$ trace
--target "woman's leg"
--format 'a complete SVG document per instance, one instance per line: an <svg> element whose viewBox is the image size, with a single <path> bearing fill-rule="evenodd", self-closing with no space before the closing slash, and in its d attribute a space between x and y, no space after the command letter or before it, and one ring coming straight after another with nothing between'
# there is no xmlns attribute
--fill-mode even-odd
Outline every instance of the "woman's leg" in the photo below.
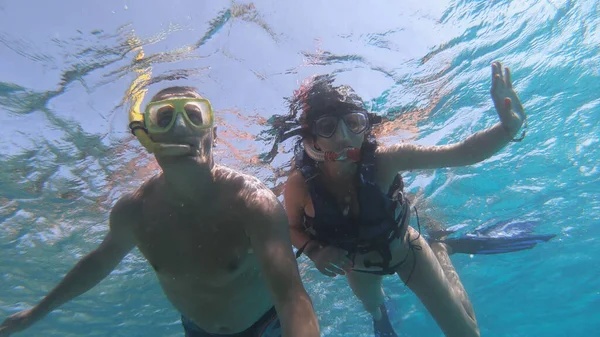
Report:
<svg viewBox="0 0 600 337"><path fill-rule="evenodd" d="M379 320L382 315L379 307L384 303L384 295L382 287L382 280L383 276L352 271L352 272L346 274L348 282L353 292L362 303L365 310L371 314L375 320Z"/></svg>
<svg viewBox="0 0 600 337"><path fill-rule="evenodd" d="M410 249L406 261L396 270L399 276L418 297L436 321L446 336L455 337L479 336L479 330L476 319L465 292L455 271L453 283L447 276L435 253L423 237L413 228L409 226L403 243L420 247L420 249Z"/></svg>
<svg viewBox="0 0 600 337"><path fill-rule="evenodd" d="M459 276L454 267L450 259L447 245L441 242L432 242L430 246L442 268L453 290L460 298L462 304L470 317L475 320L475 313L471 302L465 289L460 280Z"/></svg>
<svg viewBox="0 0 600 337"><path fill-rule="evenodd" d="M376 337L397 337L389 320L384 303L384 295L382 287L382 275L367 274L354 271L347 274L347 280L353 292L362 303L366 311L367 311L373 316L374 333Z"/></svg>

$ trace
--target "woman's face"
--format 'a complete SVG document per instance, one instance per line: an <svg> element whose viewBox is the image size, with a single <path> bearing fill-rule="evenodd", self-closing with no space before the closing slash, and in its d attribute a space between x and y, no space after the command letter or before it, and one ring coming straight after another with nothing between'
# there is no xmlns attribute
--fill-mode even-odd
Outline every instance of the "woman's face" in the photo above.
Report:
<svg viewBox="0 0 600 337"><path fill-rule="evenodd" d="M361 148L365 136L365 132L368 128L368 117L364 111L344 110L346 111L332 111L332 113L324 113L316 118L311 127L315 138L315 145L322 151L340 152L347 148Z"/></svg>

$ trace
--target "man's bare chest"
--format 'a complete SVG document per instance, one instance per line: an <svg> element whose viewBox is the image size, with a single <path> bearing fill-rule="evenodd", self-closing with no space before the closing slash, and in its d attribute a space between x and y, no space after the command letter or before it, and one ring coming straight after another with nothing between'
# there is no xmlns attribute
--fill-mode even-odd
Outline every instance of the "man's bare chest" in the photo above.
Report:
<svg viewBox="0 0 600 337"><path fill-rule="evenodd" d="M245 233L243 220L238 212L234 212L221 208L206 209L201 207L194 209L184 207L180 208L163 206L159 207L149 205L143 211L143 220L134 231L135 239L139 249L157 272L162 274L166 273L178 275L208 274L229 274L239 272L245 265L252 252L249 239Z"/></svg>

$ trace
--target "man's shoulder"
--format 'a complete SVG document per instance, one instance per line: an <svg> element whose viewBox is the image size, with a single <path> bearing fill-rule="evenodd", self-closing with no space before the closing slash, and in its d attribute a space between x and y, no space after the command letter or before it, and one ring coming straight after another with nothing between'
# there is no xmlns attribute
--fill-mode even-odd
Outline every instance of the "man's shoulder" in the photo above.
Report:
<svg viewBox="0 0 600 337"><path fill-rule="evenodd" d="M123 223L130 223L135 220L137 216L141 213L139 211L141 204L141 199L137 198L137 192L124 194L120 197L112 208L110 217L111 219L111 227Z"/></svg>
<svg viewBox="0 0 600 337"><path fill-rule="evenodd" d="M271 211L280 205L276 195L257 177L223 166L215 167L215 179L220 183L228 185L231 194L235 194L235 197L240 204L246 207L248 211L257 211L262 212L267 211Z"/></svg>
<svg viewBox="0 0 600 337"><path fill-rule="evenodd" d="M214 164L213 173L214 178L217 183L242 183L248 181L259 181L258 178L235 169L226 166Z"/></svg>
<svg viewBox="0 0 600 337"><path fill-rule="evenodd" d="M252 175L224 166L215 166L214 173L215 181L219 184L224 184L241 193L246 193L254 191L259 191L266 190L272 193L270 189L258 178Z"/></svg>
<svg viewBox="0 0 600 337"><path fill-rule="evenodd" d="M112 208L111 217L116 220L127 220L127 222L135 221L135 219L141 215L141 209L144 199L149 197L158 186L160 177L157 175L147 180L133 192L122 194Z"/></svg>

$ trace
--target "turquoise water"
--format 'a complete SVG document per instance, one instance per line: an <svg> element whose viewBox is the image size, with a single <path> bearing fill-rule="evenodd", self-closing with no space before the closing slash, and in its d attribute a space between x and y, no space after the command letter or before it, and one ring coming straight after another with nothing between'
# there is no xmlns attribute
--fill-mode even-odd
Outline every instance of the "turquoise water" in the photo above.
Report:
<svg viewBox="0 0 600 337"><path fill-rule="evenodd" d="M0 162L0 275L0 317L34 305L84 255L100 242L105 232L108 210L121 194L132 190L158 169L128 132L125 93L134 77L134 70L149 64L154 67L151 94L168 85L194 85L212 101L219 117L220 142L216 150L217 161L257 175L274 188L283 181L274 174L289 163L292 142L285 142L271 166L256 164L254 158L272 145L259 137L270 115L286 113L284 97L290 96L304 78L315 73L337 72L339 81L354 87L377 112L394 120L391 130L380 135L385 144L408 141L431 145L455 142L498 121L489 97L491 61L499 59L512 69L515 86L530 117L526 141L510 145L491 158L471 167L406 173L409 191L418 195L422 217L450 226L463 224L468 229L502 219L539 220L538 233L556 233L559 237L530 251L498 256L451 257L473 302L483 336L596 336L600 326L600 250L597 237L600 233L599 111L600 107L600 6L598 1L380 1L371 4L345 1L256 1L250 3L179 1L98 1L84 5L77 1L40 1L0 2ZM163 295L151 270L136 251L95 289L59 309L19 336L183 336L178 317ZM372 336L370 320L342 278L328 279L301 259L302 276L317 309L324 336ZM440 330L417 299L393 276L384 281L395 328L405 336L441 336ZM126 42L137 36L147 56L142 62L134 62L134 46Z"/></svg>

